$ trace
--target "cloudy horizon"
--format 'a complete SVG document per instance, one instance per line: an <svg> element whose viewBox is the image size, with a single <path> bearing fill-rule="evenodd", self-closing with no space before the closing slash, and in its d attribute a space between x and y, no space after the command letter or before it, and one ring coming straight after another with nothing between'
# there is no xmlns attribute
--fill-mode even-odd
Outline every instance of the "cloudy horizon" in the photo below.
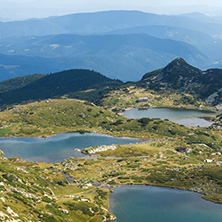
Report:
<svg viewBox="0 0 222 222"><path fill-rule="evenodd" d="M115 0L107 3L102 0L84 0L80 1L64 0L63 1L59 0L38 0L1 0L0 5L0 20L20 20L32 18L42 18L52 16L69 14L73 13L90 12L104 11L113 10L138 10L146 12L161 14L176 14L198 12L203 13L209 15L220 15L222 10L222 0L185 0L176 1L174 0L156 0L155 2L151 2L146 0L121 0L123 1Z"/></svg>

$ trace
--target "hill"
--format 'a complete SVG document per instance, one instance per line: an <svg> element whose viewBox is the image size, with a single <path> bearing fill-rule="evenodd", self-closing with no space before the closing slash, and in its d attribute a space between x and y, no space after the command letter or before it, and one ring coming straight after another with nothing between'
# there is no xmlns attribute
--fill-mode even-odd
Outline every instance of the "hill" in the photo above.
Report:
<svg viewBox="0 0 222 222"><path fill-rule="evenodd" d="M96 72L87 70L70 70L46 75L35 75L13 79L1 83L0 87L2 86L2 92L0 95L1 100L0 103L1 106L5 105L14 104L25 102L33 100L38 100L52 98L60 97L62 96L79 98L83 99L87 99L91 101L95 101L100 98L102 92L105 92L109 90L113 87L120 85L123 82L115 80L112 80Z"/></svg>
<svg viewBox="0 0 222 222"><path fill-rule="evenodd" d="M210 44L211 45L215 44L215 40L209 35L205 33L193 30L177 27L175 27L167 25L152 25L148 26L138 26L130 28L124 29L115 30L110 33L113 34L142 34L142 33L150 35L159 38L164 39L168 39L185 42L194 46L201 50L205 48L206 46Z"/></svg>
<svg viewBox="0 0 222 222"><path fill-rule="evenodd" d="M210 67L218 67L216 68L222 67L221 55L220 54L222 47L222 41L220 37L216 35L211 35L200 31L192 30L188 28L183 28L174 26L164 25L151 25L149 26L138 26L130 28L124 29L115 30L110 33L113 34L142 34L142 33L151 35L152 36L162 39L168 39L185 42L195 47L209 58L208 62L212 63ZM209 68L208 64L206 64L205 67L202 65L197 67L204 69Z"/></svg>
<svg viewBox="0 0 222 222"><path fill-rule="evenodd" d="M120 81L110 79L96 72L87 70L72 70L46 75L34 75L12 79L4 82L0 83L0 105L2 108L9 105L44 99L66 97L86 100L109 107L127 107L133 105L139 97L148 96L150 101L158 107L160 103L163 106L185 105L189 105L197 107L205 105L216 106L219 108L222 102L221 98L222 90L222 70L218 69L211 69L203 71L190 65L183 59L178 58L169 63L166 67L148 73L144 75L141 81L124 84ZM120 94L125 97L124 102L120 98ZM135 98L125 98L128 96L132 97L134 94ZM132 86L134 90L128 90ZM116 89L120 92L112 91ZM136 90L138 86L140 90ZM146 93L141 91L146 90Z"/></svg>
<svg viewBox="0 0 222 222"><path fill-rule="evenodd" d="M190 65L184 60L180 58L174 60L164 68L144 75L141 82L148 87L157 90L168 89L172 89L176 90L181 93L187 93L192 94L196 96L196 98L200 98L206 100L207 103L211 105L216 105L222 102L221 98L222 80L222 69L211 69L204 71L202 71Z"/></svg>
<svg viewBox="0 0 222 222"><path fill-rule="evenodd" d="M102 105L108 108L116 110L123 110L130 107L144 108L155 107L175 107L182 108L180 107L195 109L212 109L213 105L215 109L222 110L222 69L211 69L203 71L189 64L182 58L177 58L163 68L158 69L151 72L146 73L140 81L136 82L128 82L117 89L106 94L100 101ZM146 96L146 102L138 102L138 98Z"/></svg>
<svg viewBox="0 0 222 222"><path fill-rule="evenodd" d="M79 131L86 131L102 133L120 136L127 136L143 138L145 134L147 138L163 138L163 136L168 136L173 137L176 135L181 135L179 136L187 135L188 132L194 131L169 121L163 121L160 119L146 119L146 118L139 120L128 119L108 110L105 109L87 101L72 99L49 99L47 100L39 101L12 107L4 111L0 112L0 126L2 127L0 130L0 136L8 137L12 136L17 137L53 135L59 133Z"/></svg>
<svg viewBox="0 0 222 222"><path fill-rule="evenodd" d="M25 86L47 75L41 74L33 74L35 75L31 75L19 77L7 80L0 82L0 93L3 93L11 91Z"/></svg>

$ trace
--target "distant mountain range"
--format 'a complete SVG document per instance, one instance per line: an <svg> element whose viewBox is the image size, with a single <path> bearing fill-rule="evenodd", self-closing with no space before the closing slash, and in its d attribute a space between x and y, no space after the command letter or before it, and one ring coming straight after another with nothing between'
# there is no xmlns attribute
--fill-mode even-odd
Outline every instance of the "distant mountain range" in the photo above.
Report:
<svg viewBox="0 0 222 222"><path fill-rule="evenodd" d="M109 33L112 34L138 34L142 33L146 34L162 39L169 39L177 41L181 41L189 44L194 46L204 52L211 47L215 47L218 43L218 41L214 41L216 40L208 34L199 31L176 27L164 25L152 25L148 26L139 26L125 29L115 30Z"/></svg>
<svg viewBox="0 0 222 222"><path fill-rule="evenodd" d="M95 103L105 96L108 91L123 87L124 83L118 80L113 80L93 71L76 69L78 70L70 70L52 74L44 75L33 75L15 78L13 79L0 82L0 106L3 107L14 104L51 98L58 98L62 97L84 99ZM157 92L163 90L172 91L184 94L185 93L193 94L196 99L204 100L211 105L217 105L222 104L222 69L210 69L206 71L203 71L190 65L184 60L178 57L165 67L145 74L141 80L135 83L139 86L157 91Z"/></svg>
<svg viewBox="0 0 222 222"><path fill-rule="evenodd" d="M106 11L108 12L86 13L74 14L43 19L32 19L24 21L10 22L0 22L0 80L5 80L13 77L26 75L36 73L48 73L71 69L85 69L96 70L111 78L116 78L125 81L130 80L137 81L142 77L141 74L164 66L176 57L182 57L192 65L202 69L206 69L210 67L221 68L222 64L221 52L222 48L222 22L215 18L209 17L199 13L195 13L179 15L159 15L137 11Z"/></svg>
<svg viewBox="0 0 222 222"><path fill-rule="evenodd" d="M104 12L86 13L72 14L63 16L51 17L44 19L32 19L23 21L0 23L0 37L3 38L14 36L33 36L31 35L40 36L44 35L67 34L99 34L108 32L119 29L131 28L137 26L160 25L178 27L198 31L212 35L222 34L222 25L209 17L199 13L195 14L170 15L160 15L142 12L140 11L106 11Z"/></svg>
<svg viewBox="0 0 222 222"><path fill-rule="evenodd" d="M48 73L55 72L58 70L62 70L69 69L72 67L69 67L65 61L61 61L59 58L49 59L51 58L31 57L18 55L12 56L14 55L8 55L0 54L0 81L6 80L9 79L20 76L23 76L35 73Z"/></svg>
<svg viewBox="0 0 222 222"><path fill-rule="evenodd" d="M199 67L203 64L208 64L209 58L192 45L182 42L166 39L161 39L145 34L128 34L126 35L92 35L88 36L72 35L55 35L39 37L23 37L11 38L0 40L0 52L8 56L13 56L13 60L9 57L3 62L0 61L7 78L7 72L12 73L20 73L20 75L43 72L43 73L50 72L51 66L51 72L64 69L79 68L93 69L105 74L109 77L124 80L138 80L142 77L141 74L167 64L171 60L178 56L185 58L186 60ZM1 80L8 79L1 76ZM14 61L10 64L4 62ZM14 57L16 56L23 56L21 57Z"/></svg>

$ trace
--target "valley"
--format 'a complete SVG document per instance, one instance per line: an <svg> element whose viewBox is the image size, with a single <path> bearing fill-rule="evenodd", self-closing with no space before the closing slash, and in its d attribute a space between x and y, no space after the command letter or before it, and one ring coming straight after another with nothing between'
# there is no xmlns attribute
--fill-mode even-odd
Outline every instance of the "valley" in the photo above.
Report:
<svg viewBox="0 0 222 222"><path fill-rule="evenodd" d="M116 217L108 212L109 204L108 200L110 193L116 185L135 184L169 187L193 191L204 194L203 198L218 203L222 203L221 189L220 185L221 181L220 173L222 160L221 153L222 139L221 130L218 126L221 118L218 116L214 126L207 128L184 127L167 120L143 118L138 120L128 119L113 112L97 106L90 102L73 99L50 99L16 106L0 113L1 137L25 137L48 136L66 132L84 131L106 134L121 137L135 137L145 140L143 143L123 145L116 145L116 149L101 152L88 156L90 158L71 158L64 160L60 163L28 162L16 157L2 158L0 168L1 209L1 217L5 220L11 218L18 219L22 221L30 220L35 221L100 221L113 219ZM176 151L176 147L189 147L191 153L181 153ZM95 149L95 147L85 149Z"/></svg>
<svg viewBox="0 0 222 222"><path fill-rule="evenodd" d="M117 145L117 150L109 150L92 155L90 159L77 158L64 160L60 163L43 163L27 162L19 158L7 158L1 159L0 171L1 179L1 217L5 219L8 218L16 218L24 221L29 220L36 221L40 220L45 221L99 221L108 220L114 218L107 210L109 206L108 201L109 194L115 186L125 184L142 184L156 186L169 187L194 191L204 194L203 198L220 203L222 202L221 191L221 179L220 175L222 158L220 151L222 138L221 137L221 132L207 129L191 129L183 135L163 136L151 142L132 145ZM187 146L192 150L191 153L179 153L174 149L179 146ZM140 133L139 137L148 136L148 132ZM9 209L13 209L13 213L9 215ZM219 145L213 144L215 140ZM190 137L188 142L186 136Z"/></svg>
<svg viewBox="0 0 222 222"><path fill-rule="evenodd" d="M31 221L42 222L95 222L116 220L111 204L115 204L110 198L122 189L161 190L168 192L172 187L177 194L181 190L191 191L190 195L198 196L197 202L212 204L212 212L217 212L215 203L222 204L222 132L222 90L221 47L222 23L217 18L200 14L160 15L136 11L106 11L95 13L83 13L13 22L0 22L0 181L0 221L13 222ZM222 218L220 211L217 217Z"/></svg>
<svg viewBox="0 0 222 222"><path fill-rule="evenodd" d="M199 13L175 15L162 15L142 12L140 11L123 11L108 11L93 13L87 13L73 14L62 16L11 22L0 22L0 69L1 73L0 78L1 81L16 77L28 75L32 73L42 74L64 70L86 68L84 69L95 70L113 79L119 79L123 81L138 81L145 72L151 71L165 66L172 60L177 57L181 57L194 66L204 70L211 68L221 68L222 63L220 54L222 46L221 36L222 32L222 24L220 20L212 16L207 16Z"/></svg>

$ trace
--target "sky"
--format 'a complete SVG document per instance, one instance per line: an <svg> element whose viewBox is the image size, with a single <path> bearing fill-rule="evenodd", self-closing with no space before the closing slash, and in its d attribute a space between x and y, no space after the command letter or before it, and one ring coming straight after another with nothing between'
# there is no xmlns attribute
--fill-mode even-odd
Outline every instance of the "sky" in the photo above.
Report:
<svg viewBox="0 0 222 222"><path fill-rule="evenodd" d="M210 15L222 15L222 0L154 0L156 1L150 0L91 0L0 0L0 20L19 20L31 18L40 18L52 16L83 12L90 12L112 10L137 10L154 13L163 14L176 14L194 12L201 12Z"/></svg>

